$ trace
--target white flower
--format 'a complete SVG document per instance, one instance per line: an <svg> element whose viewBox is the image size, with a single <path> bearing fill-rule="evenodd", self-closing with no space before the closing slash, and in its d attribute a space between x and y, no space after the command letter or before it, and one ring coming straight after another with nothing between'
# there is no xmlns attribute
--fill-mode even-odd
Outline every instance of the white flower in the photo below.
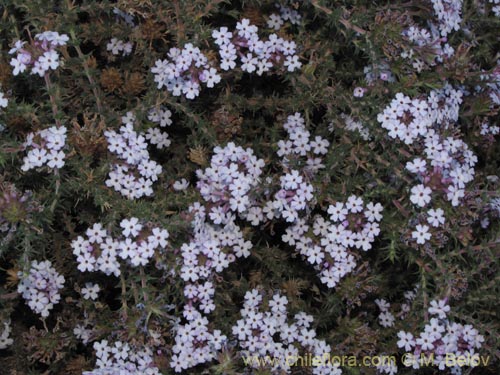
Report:
<svg viewBox="0 0 500 375"><path fill-rule="evenodd" d="M125 56L129 55L132 51L133 47L133 43L131 42L127 42L123 44L123 50L122 55Z"/></svg>
<svg viewBox="0 0 500 375"><path fill-rule="evenodd" d="M415 345L415 341L413 336L411 333L407 333L403 331L399 331L397 335L400 340L397 343L397 344L399 348L404 348L408 353Z"/></svg>
<svg viewBox="0 0 500 375"><path fill-rule="evenodd" d="M9 53L10 54L18 53L16 52L20 51L26 42L25 41L17 40L15 43L13 48L9 50L8 54Z"/></svg>
<svg viewBox="0 0 500 375"><path fill-rule="evenodd" d="M9 337L12 329L11 330L10 321L6 322L4 322L4 329L1 334L0 337L0 349L4 349L13 344L13 339Z"/></svg>
<svg viewBox="0 0 500 375"><path fill-rule="evenodd" d="M429 231L429 227L426 225L422 225L418 224L416 227L416 231L412 231L412 238L416 240L417 244L425 244L425 242L431 238L431 233L427 232Z"/></svg>
<svg viewBox="0 0 500 375"><path fill-rule="evenodd" d="M389 311L385 311L379 314L379 323L384 327L390 327L394 325L395 318L394 317Z"/></svg>
<svg viewBox="0 0 500 375"><path fill-rule="evenodd" d="M84 288L81 289L81 292L84 299L90 299L94 300L97 299L100 288L98 284L86 283Z"/></svg>
<svg viewBox="0 0 500 375"><path fill-rule="evenodd" d="M250 20L245 18L239 22L237 23L236 28L238 31L238 35L242 37L247 39L251 39L252 35L256 34L258 29L257 26L253 25L250 24Z"/></svg>
<svg viewBox="0 0 500 375"><path fill-rule="evenodd" d="M228 27L222 27L218 30L214 30L212 33L212 37L215 39L215 43L218 45L224 45L229 44L232 37L232 33L228 31Z"/></svg>
<svg viewBox="0 0 500 375"><path fill-rule="evenodd" d="M321 247L317 246L315 246L309 250L307 254L307 258L310 263L313 264L317 263L318 264L321 262L324 256L323 252L321 251Z"/></svg>
<svg viewBox="0 0 500 375"><path fill-rule="evenodd" d="M129 219L125 219L121 221L120 225L123 229L122 234L127 237L132 236L134 237L137 236L142 228L142 226L139 222L138 218L133 217Z"/></svg>
<svg viewBox="0 0 500 375"><path fill-rule="evenodd" d="M69 41L69 37L65 34L60 34L56 32L54 32L52 36L51 43L52 45L57 46L64 46Z"/></svg>
<svg viewBox="0 0 500 375"><path fill-rule="evenodd" d="M365 215L370 222L377 221L377 222L381 220L383 216L382 216L381 212L383 211L383 206L379 203L373 204L373 202L369 202L366 206Z"/></svg>
<svg viewBox="0 0 500 375"><path fill-rule="evenodd" d="M167 239L169 238L169 234L167 230L158 228L153 228L152 233L148 238L148 241L156 247L156 246L160 246L164 248L168 245Z"/></svg>
<svg viewBox="0 0 500 375"><path fill-rule="evenodd" d="M364 93L365 89L361 87L356 87L353 92L353 96L359 98L363 97L364 95Z"/></svg>
<svg viewBox="0 0 500 375"><path fill-rule="evenodd" d="M49 68L53 70L56 70L59 65L59 56L57 52L53 50L49 50L39 57L38 61L40 65L44 70L48 70Z"/></svg>
<svg viewBox="0 0 500 375"><path fill-rule="evenodd" d="M382 313L383 312L388 311L389 307L390 309L390 304L384 299L376 299L374 302L376 303Z"/></svg>
<svg viewBox="0 0 500 375"><path fill-rule="evenodd" d="M258 62L257 58L252 55L251 53L247 53L246 55L241 57L241 63L242 61L241 69L246 72L251 73L255 71L256 70L256 66Z"/></svg>
<svg viewBox="0 0 500 375"><path fill-rule="evenodd" d="M285 60L284 65L287 69L289 72L293 72L296 69L300 68L302 65L303 64L299 61L299 57L296 55L292 55L294 56L287 56Z"/></svg>
<svg viewBox="0 0 500 375"><path fill-rule="evenodd" d="M282 18L277 14L271 14L267 22L267 26L272 29L277 30L279 30L280 29L284 22Z"/></svg>
<svg viewBox="0 0 500 375"><path fill-rule="evenodd" d="M430 302L430 306L431 305L428 309L429 314L436 315L441 319L445 319L446 317L446 313L450 311L450 306L446 304L446 300L434 300Z"/></svg>
<svg viewBox="0 0 500 375"><path fill-rule="evenodd" d="M199 95L199 89L200 87L198 83L190 81L184 83L184 85L182 89L182 93L185 95L187 99L193 99Z"/></svg>
<svg viewBox="0 0 500 375"><path fill-rule="evenodd" d="M430 350L434 349L434 339L433 335L425 332L421 332L420 337L416 340L416 344L421 346L422 351Z"/></svg>
<svg viewBox="0 0 500 375"><path fill-rule="evenodd" d="M429 203L431 199L431 195L432 191L429 187L426 187L422 184L421 184L414 186L411 190L411 194L410 198L411 202L417 205L418 206L423 207Z"/></svg>
<svg viewBox="0 0 500 375"><path fill-rule="evenodd" d="M214 68L210 68L203 71L201 81L205 83L208 88L213 88L215 84L219 83L221 80L221 76L216 72L218 71Z"/></svg>
<svg viewBox="0 0 500 375"><path fill-rule="evenodd" d="M27 67L27 65L21 60L21 56L18 56L18 58L12 58L10 62L10 65L13 66L14 70L13 71L13 75L16 76L25 71Z"/></svg>
<svg viewBox="0 0 500 375"><path fill-rule="evenodd" d="M340 202L338 202L334 205L330 205L327 211L330 216L330 220L335 221L333 222L339 221L343 221L345 220L348 213L348 209L344 208L344 203Z"/></svg>
<svg viewBox="0 0 500 375"><path fill-rule="evenodd" d="M58 151L52 150L47 156L47 161L48 159L47 165L51 168L61 168L65 165L64 159L65 155L63 151Z"/></svg>
<svg viewBox="0 0 500 375"><path fill-rule="evenodd" d="M350 195L352 196L349 196L346 204L346 207L350 212L355 213L361 212L363 209L363 201L361 197L358 197L354 195Z"/></svg>
<svg viewBox="0 0 500 375"><path fill-rule="evenodd" d="M96 259L89 253L85 253L77 256L77 262L79 263L77 267L80 272L91 271L95 270L94 269L94 264L96 263Z"/></svg>
<svg viewBox="0 0 500 375"><path fill-rule="evenodd" d="M29 151L27 156L30 164L36 167L40 167L46 162L47 158L47 151L44 149L34 149Z"/></svg>
<svg viewBox="0 0 500 375"><path fill-rule="evenodd" d="M431 209L427 212L428 216L428 221L430 225L434 227L438 227L443 224L445 223L444 211L440 208L435 209L437 210Z"/></svg>
<svg viewBox="0 0 500 375"><path fill-rule="evenodd" d="M8 104L8 100L3 96L6 95L2 92L0 92L0 107L6 108Z"/></svg>
<svg viewBox="0 0 500 375"><path fill-rule="evenodd" d="M89 242L92 243L101 243L106 235L106 230L102 228L102 224L100 223L96 223L91 227L93 228L89 228L86 230L86 234L89 238Z"/></svg>
<svg viewBox="0 0 500 375"><path fill-rule="evenodd" d="M73 334L85 344L87 344L90 339L90 335L91 331L92 330L86 329L84 325L77 324L73 330Z"/></svg>
<svg viewBox="0 0 500 375"><path fill-rule="evenodd" d="M411 162L407 162L406 167L411 173L425 173L426 169L426 162L425 160L420 158L416 158Z"/></svg>
<svg viewBox="0 0 500 375"><path fill-rule="evenodd" d="M174 182L173 186L174 190L179 191L186 190L189 186L189 182L184 178L180 179L182 180L178 180Z"/></svg>

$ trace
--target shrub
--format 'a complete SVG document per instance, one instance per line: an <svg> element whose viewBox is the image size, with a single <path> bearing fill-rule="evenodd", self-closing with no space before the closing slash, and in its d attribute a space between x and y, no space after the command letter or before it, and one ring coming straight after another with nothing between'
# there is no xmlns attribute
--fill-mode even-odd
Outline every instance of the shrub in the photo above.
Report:
<svg viewBox="0 0 500 375"><path fill-rule="evenodd" d="M321 1L137 1L4 1L0 6L0 134L3 140L0 149L0 356L5 373L90 374L252 373L375 374L451 372L481 374L498 372L498 321L497 317L500 198L499 151L500 66L498 32L500 8L498 1L429 0L417 2Z"/></svg>

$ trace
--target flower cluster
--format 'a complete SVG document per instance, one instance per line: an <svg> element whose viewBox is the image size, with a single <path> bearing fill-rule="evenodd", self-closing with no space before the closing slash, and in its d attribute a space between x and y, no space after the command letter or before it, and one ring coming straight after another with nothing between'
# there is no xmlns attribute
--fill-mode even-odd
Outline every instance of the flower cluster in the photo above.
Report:
<svg viewBox="0 0 500 375"><path fill-rule="evenodd" d="M64 148L66 141L67 134L66 136L67 129L63 126L58 127L54 126L47 129L40 130L35 133L29 133L23 145L24 149L29 149L23 160L22 170L27 171L31 169L46 166L52 169L58 169L63 167L65 163L65 154L62 149Z"/></svg>
<svg viewBox="0 0 500 375"><path fill-rule="evenodd" d="M312 225L312 234L309 230L310 226L305 219L300 220L292 226L288 228L282 238L284 242L296 248L318 271L322 282L330 288L335 287L342 278L353 270L356 264L354 256L348 250L354 248L366 251L372 249L372 244L380 232L379 223L382 218L382 213L383 208L380 203L369 202L365 206L362 197L351 195L346 202L338 202L328 207L329 221L317 214Z"/></svg>
<svg viewBox="0 0 500 375"><path fill-rule="evenodd" d="M56 50L57 47L64 46L69 39L67 35L51 31L47 31L42 33L36 34L34 39L28 46L25 42L18 40L8 54L16 54L16 57L11 59L10 64L14 69L12 74L15 76L25 71L29 67L31 70L31 74L38 74L41 78L50 70L55 70L60 66L59 54Z"/></svg>
<svg viewBox="0 0 500 375"><path fill-rule="evenodd" d="M122 118L123 125L118 133L112 129L105 132L108 144L108 150L119 158L115 164L114 164L106 182L106 186L113 188L129 199L139 198L143 196L151 196L153 193L152 185L158 178L162 171L162 166L150 159L146 139L142 134L138 134L134 129L135 118L130 112Z"/></svg>
<svg viewBox="0 0 500 375"><path fill-rule="evenodd" d="M302 176L298 170L292 170L280 177L280 190L275 193L274 199L268 203L264 210L268 218L283 217L287 222L294 223L299 219L299 212L306 209L307 205L314 197L313 193L314 189L312 185Z"/></svg>
<svg viewBox="0 0 500 375"><path fill-rule="evenodd" d="M323 167L322 160L317 156L324 155L328 152L329 142L320 136L311 139L311 133L306 129L304 117L298 112L293 115L288 116L287 120L283 125L288 135L287 139L278 141L278 149L277 153L282 159L282 163L287 172L280 177L280 189L274 195L273 199L267 202L263 210L269 220L275 217L282 217L288 222L295 222L299 217L299 212L307 208L307 203L312 201L314 189L310 181L316 172Z"/></svg>
<svg viewBox="0 0 500 375"><path fill-rule="evenodd" d="M495 125L492 126L487 123L483 123L481 126L481 129L480 134L483 135L496 135L500 134L500 127Z"/></svg>
<svg viewBox="0 0 500 375"><path fill-rule="evenodd" d="M343 114L342 112L341 117L344 121L346 131L347 130L353 132L358 132L362 138L366 141L370 139L370 135L369 130L365 127L361 121L357 121L351 116L344 113Z"/></svg>
<svg viewBox="0 0 500 375"><path fill-rule="evenodd" d="M194 238L188 243L183 244L181 248L181 253L183 260L183 265L181 269L181 278L186 282L200 282L204 279L208 279L211 274L215 272L220 272L238 257L246 257L250 255L251 241L245 241L240 228L236 225L232 219L221 225L212 225L205 221L206 219L205 208L197 204L193 204L190 208L191 213L195 216L192 223L194 228ZM209 284L204 284L205 294L201 296L196 289L192 294L187 292L185 287L185 294L188 299L195 299L200 302L200 306L205 313L211 312L214 308L211 298L213 295L213 288L208 288Z"/></svg>
<svg viewBox="0 0 500 375"><path fill-rule="evenodd" d="M279 14L275 13L270 14L268 21L267 19L267 24L268 28L273 29L277 31L281 29L281 26L285 23L283 22L289 21L291 24L296 25L300 23L302 17L297 11L289 7L280 4L276 4L276 8L279 10Z"/></svg>
<svg viewBox="0 0 500 375"><path fill-rule="evenodd" d="M108 340L103 340L99 342L94 342L93 346L96 352L97 360L96 365L96 369L89 371L83 371L83 375L99 375L116 374L139 375L160 375L161 373L154 363L154 355L152 349L146 346L140 347L132 346L125 342L120 341L116 341L112 344L108 343Z"/></svg>
<svg viewBox="0 0 500 375"><path fill-rule="evenodd" d="M84 324L76 324L73 330L73 333L77 339L82 341L82 343L86 345L88 343L92 340L92 338L96 332L96 331L91 328L87 328Z"/></svg>
<svg viewBox="0 0 500 375"><path fill-rule="evenodd" d="M415 290L407 291L404 294L405 302L400 304L400 310L397 314L390 312L391 304L384 299L377 299L374 301L379 309L380 313L378 317L379 324L384 327L390 327L394 326L395 316L400 318L402 321L410 311L412 302L415 298L419 287L418 285L413 289Z"/></svg>
<svg viewBox="0 0 500 375"><path fill-rule="evenodd" d="M148 120L149 120L160 125L160 127L164 127L172 125L173 122L171 116L172 118L172 112L166 108L164 107L154 107L149 110L148 115Z"/></svg>
<svg viewBox="0 0 500 375"><path fill-rule="evenodd" d="M270 34L268 40L261 40L258 34L258 27L251 24L249 19L242 19L236 26L236 30L230 32L226 26L212 32L212 36L219 47L220 63L220 68L227 71L235 68L237 58L240 58L242 72L254 73L260 76L265 72L269 72L273 66L284 66L290 73L300 68L302 65L296 52L297 47L294 41L285 40L276 34Z"/></svg>
<svg viewBox="0 0 500 375"><path fill-rule="evenodd" d="M148 141L153 145L155 145L158 149L162 149L170 146L171 142L168 133L162 131L158 128L152 128L148 129L145 136ZM160 125L160 127L170 126L172 123L171 117L172 115L171 111L162 107L158 108L154 107L149 110L148 116L148 120L149 120Z"/></svg>
<svg viewBox="0 0 500 375"><path fill-rule="evenodd" d="M135 27L134 16L130 13L125 12L120 9L114 6L113 11L113 12L116 16L116 20L118 21L122 21L130 27Z"/></svg>
<svg viewBox="0 0 500 375"><path fill-rule="evenodd" d="M164 86L174 96L179 96L183 95L188 99L193 99L199 95L202 82L209 88L213 88L216 84L220 82L221 78L217 71L209 62L207 57L203 54L199 48L188 42L182 49L174 48L169 49L168 58L163 60L157 60L151 71L155 75L154 80L158 85L158 90Z"/></svg>
<svg viewBox="0 0 500 375"><path fill-rule="evenodd" d="M250 255L251 242L244 239L241 229L236 225L232 219L221 225L213 225L207 222L205 208L198 203L194 203L188 210L192 216L193 237L189 243L184 243L180 249L182 259L180 275L185 282L184 293L187 302L184 308L183 315L187 323L178 327L175 340L176 344L173 349L174 355L171 361L171 366L178 372L204 362L211 361L214 357L214 347L218 350L225 337L221 336L220 331L215 330L211 333L202 327L208 325L208 319L202 315L212 312L215 308L213 297L216 290L212 281L216 273L220 273L239 257L246 257ZM196 332L192 328L196 326ZM198 354L194 355L194 349Z"/></svg>
<svg viewBox="0 0 500 375"><path fill-rule="evenodd" d="M288 299L278 293L268 300L269 311L262 310L263 296L256 288L245 293L245 300L244 305L240 312L242 317L232 328L232 333L237 339L242 351L241 355L250 358L270 356L279 360L271 364L269 369L272 373L291 372L291 368L295 363L289 359L296 358L302 353L310 353L314 356L326 358L332 350L323 340L316 339L316 332L311 326L313 317L302 312L296 314L292 323L288 321L287 307ZM324 362L313 366L312 374L332 374L337 375L341 374L341 370L332 364ZM250 361L246 364L258 369L263 363Z"/></svg>
<svg viewBox="0 0 500 375"><path fill-rule="evenodd" d="M343 371L379 374L414 373L424 364L456 374L461 370L451 366L450 355L465 358L494 356L498 327L491 318L495 307L497 230L500 217L500 177L498 166L500 123L500 63L496 27L499 23L500 0L350 1L341 2L284 0L250 1L90 1L79 7L63 2L11 1L2 10L3 56L0 60L0 133L5 140L0 148L0 306L0 355L13 373L77 371L88 375L192 373L339 374ZM461 369L467 372L492 372L496 363L481 362L485 369ZM456 314L450 311L447 300L457 301ZM444 300L429 298L430 293L441 294ZM58 32L45 31L58 24Z"/></svg>
<svg viewBox="0 0 500 375"><path fill-rule="evenodd" d="M43 317L48 317L49 313L53 306L59 302L61 297L59 291L63 286L65 279L62 275L58 274L56 270L52 267L52 263L48 260L40 262L33 260L30 269L27 275L20 273L20 282L17 290L27 302L30 308L35 312L39 314Z"/></svg>
<svg viewBox="0 0 500 375"><path fill-rule="evenodd" d="M378 374L383 374L394 375L398 373L398 368L396 364L396 361L392 360L382 360L382 361L375 363L374 366L376 367L377 373ZM380 358L390 358L388 353L380 353Z"/></svg>
<svg viewBox="0 0 500 375"><path fill-rule="evenodd" d="M100 271L108 275L114 274L116 276L120 276L120 265L118 258L126 261L134 267L141 266L145 266L153 256L157 250L164 249L167 247L169 234L167 230L156 227L151 227L141 224L137 218L133 218L121 220L120 225L122 229L120 238L114 238L98 223L87 229L86 233L87 239L79 235L71 244L73 253L77 258L78 266L78 270L82 272L89 271L91 272ZM88 296L92 296L91 291Z"/></svg>
<svg viewBox="0 0 500 375"><path fill-rule="evenodd" d="M44 209L37 201L33 199L33 193L29 191L22 192L17 189L15 185L7 183L0 183L0 233L2 236L0 242L0 246L5 245L14 239L19 224L23 222L31 222L34 213L40 212Z"/></svg>
<svg viewBox="0 0 500 375"><path fill-rule="evenodd" d="M395 139L399 139L409 145L413 144L418 137L427 135L432 123L429 106L426 100L412 99L399 92L392 101L377 118L383 128L387 130L390 137Z"/></svg>
<svg viewBox="0 0 500 375"><path fill-rule="evenodd" d="M179 325L176 330L175 343L172 349L173 354L171 358L170 365L177 373L203 363L209 362L216 358L218 352L227 340L226 336L222 335L221 331L216 329L211 333L208 326L209 322L208 319L200 314L196 309L187 309L190 313L191 319L187 324Z"/></svg>
<svg viewBox="0 0 500 375"><path fill-rule="evenodd" d="M110 51L113 55L117 55L122 54L122 56L126 56L130 54L132 52L133 44L130 42L125 42L116 38L112 38L108 43L106 47L107 51Z"/></svg>
<svg viewBox="0 0 500 375"><path fill-rule="evenodd" d="M365 79L368 85L372 85L378 80L386 82L395 82L396 78L391 71L390 67L387 61L383 60L375 64L364 67L363 71L365 75Z"/></svg>
<svg viewBox="0 0 500 375"><path fill-rule="evenodd" d="M464 195L465 184L473 180L474 168L477 158L463 141L450 133L458 133L455 123L458 118L459 107L462 100L462 92L454 89L447 85L444 89L432 91L426 100L412 99L400 93L382 113L378 115L378 120L389 133L390 137L399 139L421 151L412 162L407 163L406 168L409 172L416 175L421 184L414 186L411 191L411 202L420 207L424 207L431 202L431 192L442 192L453 206L457 206Z"/></svg>
<svg viewBox="0 0 500 375"><path fill-rule="evenodd" d="M500 0L489 0L489 3L494 4L492 8L492 10L495 15L495 16L500 17Z"/></svg>
<svg viewBox="0 0 500 375"><path fill-rule="evenodd" d="M492 71L488 74L483 71L479 78L486 84L478 85L473 88L477 94L481 93L486 91L491 101L490 107L500 106L500 59L496 61L496 65ZM500 10L500 5L498 7Z"/></svg>
<svg viewBox="0 0 500 375"><path fill-rule="evenodd" d="M11 333L12 329L10 324L10 320L9 322L3 322L4 328L1 334L0 335L0 350L5 349L13 343L13 339L9 337Z"/></svg>
<svg viewBox="0 0 500 375"><path fill-rule="evenodd" d="M288 165L289 162L298 157L307 157L306 163L310 172L315 172L322 167L320 159L315 159L315 156L324 155L328 152L329 142L320 136L315 136L315 138L311 140L311 134L306 128L304 118L300 113L296 112L295 114L287 117L287 121L283 125L283 127L287 133L288 138L285 140L280 140L277 144L279 148L277 152L278 156L282 157L285 164Z"/></svg>
<svg viewBox="0 0 500 375"><path fill-rule="evenodd" d="M433 8L438 20L438 28L442 37L446 37L450 32L460 30L460 24L462 20L461 15L463 0L432 0Z"/></svg>
<svg viewBox="0 0 500 375"><path fill-rule="evenodd" d="M401 331L397 333L399 340L397 343L398 347L414 354L415 358L421 358L422 354L434 359L433 365L444 371L445 367L453 366L454 373L461 373L460 367L446 361L446 355L470 357L475 354L475 350L481 348L484 337L471 325L463 325L459 323L452 322L446 317L451 308L446 304L446 300L432 300L428 309L429 314L438 317L433 317L425 326L423 331L415 338L411 332ZM421 362L416 360L406 365L411 366L415 369L420 368Z"/></svg>
<svg viewBox="0 0 500 375"><path fill-rule="evenodd" d="M209 215L211 220L216 224L226 224L231 218L231 212L239 213L248 215L251 208L256 206L255 195L254 189L259 185L260 179L264 165L264 161L256 157L250 148L244 149L240 146L236 146L233 142L229 142L225 147L215 147L210 166L204 170L196 170L198 181L196 185L202 196L208 202L207 205L210 209Z"/></svg>
<svg viewBox="0 0 500 375"><path fill-rule="evenodd" d="M433 90L426 99L411 99L400 92L383 113L378 115L378 120L389 133L390 137L401 140L412 146L416 153L415 158L406 164L406 169L415 176L419 183L412 187L410 193L410 201L418 207L423 208L430 204L434 195L441 194L454 206L458 206L461 200L465 195L465 185L473 179L475 173L474 168L477 158L463 141L458 136L459 132L455 124L458 118L459 107L462 101L462 92L448 85L440 90ZM432 238L429 225L437 228L445 223L444 212L441 208L428 210L427 222L420 221L411 233L411 237L419 244L423 245Z"/></svg>
<svg viewBox="0 0 500 375"><path fill-rule="evenodd" d="M401 52L401 57L408 59L413 61L412 65L417 72L421 72L426 67L433 66L447 58L453 56L455 52L452 46L445 42L447 38L441 37L437 28L432 28L430 30L416 26L412 26L402 32L403 36L409 40L411 47Z"/></svg>
<svg viewBox="0 0 500 375"><path fill-rule="evenodd" d="M151 144L156 146L158 149L162 149L166 147L169 147L171 143L168 133L164 132L162 132L157 128L149 128L146 133L145 137Z"/></svg>
<svg viewBox="0 0 500 375"><path fill-rule="evenodd" d="M380 325L387 328L387 327L391 327L394 325L395 319L394 315L389 311L390 305L386 300L382 299L376 299L375 302L377 305L380 311L380 313L378 317Z"/></svg>

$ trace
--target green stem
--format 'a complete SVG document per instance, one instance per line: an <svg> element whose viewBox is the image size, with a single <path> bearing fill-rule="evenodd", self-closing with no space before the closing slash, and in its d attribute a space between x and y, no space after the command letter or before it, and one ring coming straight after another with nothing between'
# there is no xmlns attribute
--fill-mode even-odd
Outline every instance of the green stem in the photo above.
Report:
<svg viewBox="0 0 500 375"><path fill-rule="evenodd" d="M125 278L123 272L120 274L121 288L121 295L122 309L122 313L121 311L123 321L127 321L128 312L127 314L128 309L126 295L126 291L127 293Z"/></svg>
<svg viewBox="0 0 500 375"><path fill-rule="evenodd" d="M77 52L78 56L82 61L82 62L86 76L92 88L92 91L96 101L98 111L102 116L103 110L100 93L98 91L97 86L95 81L90 73L90 69L85 56L78 45L75 42L74 47ZM74 42L76 39L76 35L75 37L73 29L71 32L71 36Z"/></svg>
<svg viewBox="0 0 500 375"><path fill-rule="evenodd" d="M142 287L144 301L145 303L148 301L148 297L146 291L146 286L147 288L146 281L146 280L143 266L140 266L139 271L140 269L141 285L141 289Z"/></svg>
<svg viewBox="0 0 500 375"><path fill-rule="evenodd" d="M46 86L47 90L50 100L53 114L56 125L59 128L61 125L60 120L56 117L58 116L58 112L56 100L54 96L52 94L52 85L49 74L47 72L44 76Z"/></svg>

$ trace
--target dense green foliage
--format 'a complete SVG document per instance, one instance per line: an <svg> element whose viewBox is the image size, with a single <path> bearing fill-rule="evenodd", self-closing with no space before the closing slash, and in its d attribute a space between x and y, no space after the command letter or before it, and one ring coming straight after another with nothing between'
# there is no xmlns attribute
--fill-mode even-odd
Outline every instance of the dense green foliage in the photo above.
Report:
<svg viewBox="0 0 500 375"><path fill-rule="evenodd" d="M238 258L222 271L213 274L215 310L207 314L210 330L217 329L230 338L214 359L188 369L185 373L246 374L281 373L268 368L250 369L244 363L231 329L241 317L245 293L257 287L270 297L279 290L287 299L290 316L301 311L313 316L316 335L330 345L332 354L357 356L396 355L399 373L416 373L400 364L403 351L397 344L399 331L412 332L416 338L430 320L428 309L432 300L447 300L450 321L473 326L485 339L477 353L490 357L489 366L463 370L479 375L498 372L500 337L498 323L500 224L500 148L494 127L499 125L500 91L500 18L493 15L494 2L464 0L459 25L441 41L418 45L405 34L410 27L428 28L428 21L439 23L431 1L293 1L281 3L301 15L298 23L285 22L277 32L266 24L271 14L279 13L273 1L146 0L82 1L1 0L0 5L0 91L9 102L0 112L0 322L10 322L13 344L0 351L1 374L79 374L97 367L92 343L104 339L154 347L154 364L164 374L174 373L170 363L176 328L183 316L186 280L181 277L181 247L193 238L190 207L195 201L212 208L197 186L200 176L196 172L210 166L215 147L232 143L249 149L265 163L255 195L258 203L271 199L280 188L280 176L294 169L302 171L306 160L294 159L287 164L277 153L280 141L288 138L283 125L293 113L300 113L313 140L317 135L328 141L328 151L320 159L324 167L304 178L312 185L314 197L298 215L306 220L321 214L326 220L329 207L354 195L383 206L380 230L368 251L352 250L357 266L330 289L320 279L318 272L295 248L281 239L292 224L280 216L253 225L237 212L235 222L251 245L250 256ZM405 165L423 152L423 146L391 137L377 118L399 93L420 101L449 86L463 94L457 120L444 132L463 141L478 159L459 204L452 204L445 194L434 193L426 210L411 201L413 186L423 183ZM119 157L108 149L107 131L119 131L127 111L135 114L134 130L140 134L158 126L149 116L151 108L170 109L172 124L160 130L168 132L170 146L160 149L149 143L149 157L162 167L151 195L130 200L105 183ZM168 246L139 268L121 259L120 276L81 271L71 243L98 222L116 239L121 234L120 221L134 216L149 229L157 227L169 230ZM240 69L219 70L219 48L211 34L224 25L232 30L244 17L259 28L259 36L266 40L272 33L296 43L301 67L291 72L282 64L259 76ZM174 47L182 49L188 42L199 48L222 78L212 89L204 85L193 100L159 88L151 69ZM14 75L9 51L17 40L28 41L46 30L68 35L67 44L57 47L60 65L43 76L26 72ZM48 260L65 280L60 299L45 319L31 309L17 289L34 261ZM64 167L23 168L27 135L55 126L67 128ZM434 229L430 240L418 244L412 234L417 224L424 224L429 208L442 208L446 222ZM396 322L386 327L380 324L377 299L388 301ZM114 54L106 47L112 38L132 43L130 54ZM98 299L83 299L81 289L89 282L100 284ZM432 46L447 42L455 52L439 61ZM344 374L378 373L376 367L341 367ZM86 343L73 331L78 324L92 331ZM191 184L183 191L172 186L183 178ZM313 373L306 367L292 369L292 373ZM435 373L439 369L430 365L420 373ZM404 293L415 290L415 296L409 303ZM130 16L116 15L115 8ZM312 227L304 236L313 237Z"/></svg>

